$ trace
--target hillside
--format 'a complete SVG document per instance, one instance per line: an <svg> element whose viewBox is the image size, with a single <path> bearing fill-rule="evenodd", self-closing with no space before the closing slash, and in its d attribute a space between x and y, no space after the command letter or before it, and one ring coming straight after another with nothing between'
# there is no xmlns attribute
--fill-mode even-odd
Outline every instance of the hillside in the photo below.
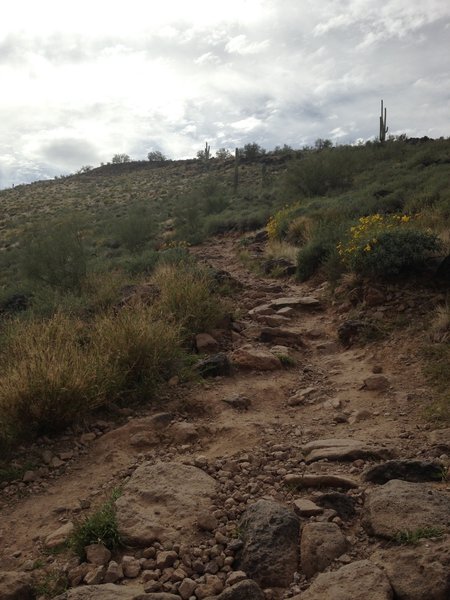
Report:
<svg viewBox="0 0 450 600"><path fill-rule="evenodd" d="M87 173L0 192L3 228L2 372L0 378L0 441L4 458L0 463L0 597L5 598L200 600L364 598L443 599L450 593L449 383L448 228L450 141L398 141L379 146L308 149L287 157L271 156L240 164L238 193L233 190L234 162L105 165Z"/></svg>

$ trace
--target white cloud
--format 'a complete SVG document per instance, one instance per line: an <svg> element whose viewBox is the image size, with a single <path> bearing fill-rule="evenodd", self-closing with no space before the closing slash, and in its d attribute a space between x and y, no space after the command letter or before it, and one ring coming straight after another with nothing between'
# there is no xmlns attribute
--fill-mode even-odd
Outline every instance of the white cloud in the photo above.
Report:
<svg viewBox="0 0 450 600"><path fill-rule="evenodd" d="M429 0L427 4L401 0L322 0L230 0L222 4L204 0L170 0L156 4L147 0L107 1L78 0L76 4L52 0L16 0L4 13L0 22L0 187L37 176L46 177L78 169L83 164L110 160L115 152L125 152L136 158L144 158L151 147L158 147L171 157L193 157L207 139L214 150L221 146L236 147L255 140L267 148L286 143L299 147L320 138L332 137L344 142L376 136L380 97L385 98L390 129L415 135L450 135L448 70L450 6L446 0Z"/></svg>

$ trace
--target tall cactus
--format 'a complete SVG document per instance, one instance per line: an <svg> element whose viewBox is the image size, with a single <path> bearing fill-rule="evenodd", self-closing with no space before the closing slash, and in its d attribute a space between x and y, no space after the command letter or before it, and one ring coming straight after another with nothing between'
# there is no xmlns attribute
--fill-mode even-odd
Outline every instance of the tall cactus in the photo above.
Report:
<svg viewBox="0 0 450 600"><path fill-rule="evenodd" d="M205 144L204 157L206 162L209 161L210 157L210 146L207 141Z"/></svg>
<svg viewBox="0 0 450 600"><path fill-rule="evenodd" d="M384 114L383 111L383 100L381 100L381 113L379 121L380 119L379 139L380 143L384 143L386 139L386 135L388 131L388 127L386 126L387 120L387 110L388 109L384 108Z"/></svg>

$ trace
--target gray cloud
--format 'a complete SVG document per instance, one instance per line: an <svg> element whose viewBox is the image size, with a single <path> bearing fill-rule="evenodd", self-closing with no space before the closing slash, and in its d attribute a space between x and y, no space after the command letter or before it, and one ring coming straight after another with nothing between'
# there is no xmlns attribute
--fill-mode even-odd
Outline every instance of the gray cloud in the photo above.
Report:
<svg viewBox="0 0 450 600"><path fill-rule="evenodd" d="M448 58L450 51L450 7L445 0L431 0L421 7L409 0L389 0L382 5L374 0L348 0L344 2L304 0L260 0L261 13L241 18L240 12L214 23L179 17L156 27L146 26L144 18L136 18L135 31L127 27L95 32L79 30L69 32L11 31L0 38L0 74L3 84L0 99L0 185L77 170L81 165L108 161L115 152L125 152L136 158L144 158L150 149L160 149L173 158L194 156L207 139L214 149L255 141L269 147L285 143L297 146L313 143L317 137L329 137L341 143L376 136L380 101L383 97L388 109L390 132L433 136L450 135L448 116L450 105Z"/></svg>

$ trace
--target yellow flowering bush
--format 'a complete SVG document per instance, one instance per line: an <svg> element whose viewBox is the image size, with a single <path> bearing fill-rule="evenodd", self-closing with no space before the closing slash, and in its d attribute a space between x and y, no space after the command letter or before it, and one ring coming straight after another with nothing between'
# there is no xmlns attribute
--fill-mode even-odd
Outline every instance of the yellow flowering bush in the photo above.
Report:
<svg viewBox="0 0 450 600"><path fill-rule="evenodd" d="M289 225L294 217L296 212L301 204L297 203L291 205L287 205L278 211L272 216L270 218L266 226L267 233L270 240L280 240L285 237L288 231Z"/></svg>
<svg viewBox="0 0 450 600"><path fill-rule="evenodd" d="M337 246L338 253L343 261L350 269L363 275L383 277L389 277L420 266L428 256L439 250L440 242L436 235L426 231L421 230L414 226L414 219L408 215L385 215L376 214L360 218L357 225L351 227L346 241L340 242Z"/></svg>

